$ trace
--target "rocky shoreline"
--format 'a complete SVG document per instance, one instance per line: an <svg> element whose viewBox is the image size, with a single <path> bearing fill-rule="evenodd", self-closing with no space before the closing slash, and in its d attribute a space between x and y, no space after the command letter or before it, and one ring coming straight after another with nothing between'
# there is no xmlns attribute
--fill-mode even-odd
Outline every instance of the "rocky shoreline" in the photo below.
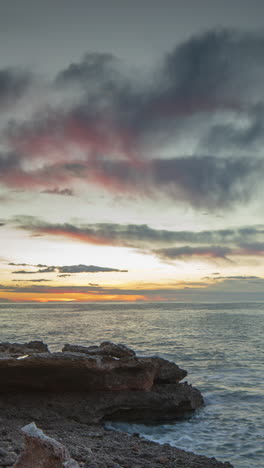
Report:
<svg viewBox="0 0 264 468"><path fill-rule="evenodd" d="M150 423L180 419L203 405L203 398L199 391L182 380L188 373L175 364L158 357L139 357L130 349L123 345L117 345L104 341L100 346L84 347L72 345L65 345L62 351L57 353L50 353L47 346L41 342L31 342L23 344L0 343L0 373L1 377L0 400L0 467L13 467L22 451L23 439L21 428L33 422L49 436L66 446L73 461L69 461L58 464L41 464L39 456L37 466L30 454L31 464L17 465L30 468L69 467L78 466L88 468L121 468L158 467L165 466L169 468L184 467L197 468L232 467L228 462L224 463L177 449L166 444L162 445L147 441L137 435L132 436L123 433L106 430L103 425L106 420L135 421Z"/></svg>

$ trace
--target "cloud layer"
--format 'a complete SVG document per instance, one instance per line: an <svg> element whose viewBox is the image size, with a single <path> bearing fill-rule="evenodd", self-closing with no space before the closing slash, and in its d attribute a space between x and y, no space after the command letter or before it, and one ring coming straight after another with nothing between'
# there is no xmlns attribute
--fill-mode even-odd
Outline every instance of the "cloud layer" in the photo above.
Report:
<svg viewBox="0 0 264 468"><path fill-rule="evenodd" d="M231 300L240 301L246 300L263 301L264 297L263 291L264 279L260 277L244 276L218 277L207 283L176 283L168 285L168 287L162 287L158 284L146 285L129 288L112 287L89 284L82 286L71 285L67 286L55 286L31 284L27 285L0 285L0 293L6 294L11 293L21 297L25 294L31 296L33 300L39 296L47 300L56 300L57 297L80 301L95 300L93 299L102 300L108 299L113 300L166 300L194 301L192 300L207 301L221 301L227 302Z"/></svg>
<svg viewBox="0 0 264 468"><path fill-rule="evenodd" d="M39 265L35 265L19 264L9 263L9 265L16 266L32 266L36 269L32 270L26 270L24 269L20 270L16 270L11 273L16 274L36 274L57 273L61 273L64 277L65 273L67 276L74 273L89 273L122 272L127 272L127 270L122 270L111 268L92 265L82 265L84 264L65 266L57 266Z"/></svg>
<svg viewBox="0 0 264 468"><path fill-rule="evenodd" d="M156 199L165 197L175 203L184 203L199 209L223 209L246 202L256 195L261 188L264 167L262 154L264 121L264 35L244 33L230 30L220 30L205 33L194 37L178 46L163 58L152 73L141 78L131 72L127 72L121 61L110 54L87 53L81 61L70 64L45 86L48 90L45 104L28 103L32 113L22 120L14 108L12 116L2 122L1 134L3 143L0 154L0 182L3 186L42 191L52 194L71 195L73 190L81 183L90 186L102 186L114 193L131 194ZM30 74L13 69L0 70L0 103L14 106L34 80Z"/></svg>
<svg viewBox="0 0 264 468"><path fill-rule="evenodd" d="M262 257L264 253L264 225L250 226L245 226L238 228L198 231L179 231L153 229L147 225L102 223L92 224L51 223L31 216L15 217L10 223L21 229L25 230L34 235L53 236L59 239L64 237L72 240L89 244L134 248L148 254L156 256L163 261L183 260L187 261L196 258L207 261L213 261L219 259L228 261L250 257ZM67 267L49 267L56 269L61 273L68 273Z"/></svg>

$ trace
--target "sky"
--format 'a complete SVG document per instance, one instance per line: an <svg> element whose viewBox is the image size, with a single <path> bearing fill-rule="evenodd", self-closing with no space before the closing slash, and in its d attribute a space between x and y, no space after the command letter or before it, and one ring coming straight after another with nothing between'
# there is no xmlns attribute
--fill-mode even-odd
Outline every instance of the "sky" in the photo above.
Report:
<svg viewBox="0 0 264 468"><path fill-rule="evenodd" d="M263 186L264 166L264 4L262 0L133 0L22 0L0 1L0 302L17 301L239 301L264 300L264 243Z"/></svg>

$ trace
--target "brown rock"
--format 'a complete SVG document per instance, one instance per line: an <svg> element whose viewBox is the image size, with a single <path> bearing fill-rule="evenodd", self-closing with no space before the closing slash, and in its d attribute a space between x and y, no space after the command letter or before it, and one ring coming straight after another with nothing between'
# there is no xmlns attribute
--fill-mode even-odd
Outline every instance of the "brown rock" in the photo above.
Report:
<svg viewBox="0 0 264 468"><path fill-rule="evenodd" d="M203 404L203 399L199 391L188 385L179 383L188 373L173 363L158 357L136 357L133 351L122 345L118 345L108 342L104 342L98 347L87 348L65 345L64 352L51 353L47 352L39 352L18 357L7 354L0 355L0 377L1 381L0 394L15 394L17 399L26 394L30 394L28 409L30 418L36 421L46 405L45 412L50 412L47 403L57 410L66 414L68 410L80 421L92 423L104 420L122 420L148 422L171 420L183 417L185 413L195 410ZM32 402L37 400L37 394L45 395L44 402L32 406ZM126 357L115 357L122 354Z"/></svg>
<svg viewBox="0 0 264 468"><path fill-rule="evenodd" d="M91 356L85 354L64 352L65 353L43 353L28 355L21 359L8 356L0 359L0 369L1 385L0 392L29 391L63 392L68 391L87 391L91 392L102 391L149 390L153 385L155 373L155 368L149 360L145 361L138 358L131 358L127 360L121 360L110 357L97 355Z"/></svg>
<svg viewBox="0 0 264 468"><path fill-rule="evenodd" d="M19 457L14 466L14 468L77 468L79 467L78 463L71 458L67 449L67 448L54 439L45 435L42 430L38 429L34 422L23 427L22 431L24 435L24 449L22 453Z"/></svg>
<svg viewBox="0 0 264 468"><path fill-rule="evenodd" d="M163 465L167 465L169 462L170 461L168 457L162 456L160 457L159 457L157 461L161 464Z"/></svg>
<svg viewBox="0 0 264 468"><path fill-rule="evenodd" d="M102 343L99 354L66 351L54 353L41 352L26 354L22 356L11 356L7 354L0 355L0 369L1 385L0 392L27 391L58 391L62 392L69 391L106 391L149 390L157 383L177 383L186 376L187 372L181 369L175 364L158 357L148 358L134 356L121 358L113 357L110 353L118 354L115 347L122 353L120 345L107 344ZM68 348L73 349L69 344ZM9 349L13 348L10 344Z"/></svg>

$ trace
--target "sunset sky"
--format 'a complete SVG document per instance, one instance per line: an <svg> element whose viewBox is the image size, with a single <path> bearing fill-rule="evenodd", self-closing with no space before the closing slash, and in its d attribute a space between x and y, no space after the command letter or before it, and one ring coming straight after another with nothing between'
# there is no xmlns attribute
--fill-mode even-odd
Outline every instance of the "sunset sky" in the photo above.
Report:
<svg viewBox="0 0 264 468"><path fill-rule="evenodd" d="M260 0L61 0L0 0L0 235L0 301L92 301L103 300L126 301L227 301L264 300L264 2Z"/></svg>

